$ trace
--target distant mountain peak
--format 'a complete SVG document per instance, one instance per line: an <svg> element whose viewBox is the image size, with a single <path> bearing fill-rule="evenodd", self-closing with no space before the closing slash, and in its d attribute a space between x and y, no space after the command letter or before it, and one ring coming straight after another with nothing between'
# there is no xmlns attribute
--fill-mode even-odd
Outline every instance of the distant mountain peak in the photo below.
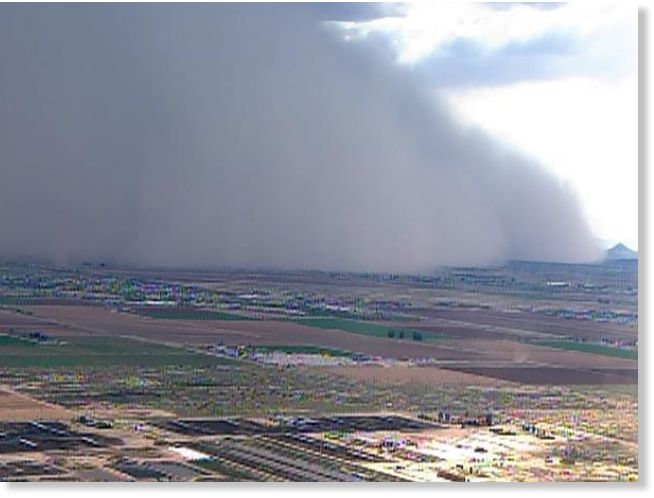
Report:
<svg viewBox="0 0 654 498"><path fill-rule="evenodd" d="M634 259L638 259L638 253L630 249L623 244L619 243L607 250L606 255L607 259L617 260Z"/></svg>

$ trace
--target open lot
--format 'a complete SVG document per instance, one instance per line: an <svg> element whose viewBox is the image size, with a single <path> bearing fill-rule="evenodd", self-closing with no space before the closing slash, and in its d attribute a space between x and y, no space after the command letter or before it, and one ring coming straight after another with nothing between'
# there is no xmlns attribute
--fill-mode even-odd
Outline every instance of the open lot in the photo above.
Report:
<svg viewBox="0 0 654 498"><path fill-rule="evenodd" d="M479 309L451 310L435 310L416 310L420 315L432 320L441 320L451 325L471 326L480 325L501 328L518 331L533 332L555 336L583 338L593 340L598 340L605 338L613 340L617 339L630 340L637 339L638 333L637 327L583 320L553 317L519 311L503 311ZM435 325L426 325L415 324L417 328L438 331L439 327Z"/></svg>
<svg viewBox="0 0 654 498"><path fill-rule="evenodd" d="M0 421L21 421L37 419L50 420L62 420L69 419L73 414L62 407L44 402L33 398L24 394L18 393L7 387L0 386Z"/></svg>
<svg viewBox="0 0 654 498"><path fill-rule="evenodd" d="M46 325L53 324L50 320L18 313L13 310L6 310L0 309L0 331L6 328L10 328L14 327L18 328L27 327L40 327Z"/></svg>
<svg viewBox="0 0 654 498"><path fill-rule="evenodd" d="M520 367L443 367L454 371L496 378L524 384L547 385L570 385L577 384L581 385L628 384L637 384L637 378L630 372L626 374L619 370L614 371L610 370L574 369L558 367L537 367L524 366Z"/></svg>
<svg viewBox="0 0 654 498"><path fill-rule="evenodd" d="M408 384L429 386L456 385L500 386L509 384L508 382L494 378L452 371L437 367L423 366L374 366L353 366L329 367L329 371L337 375L341 375L361 381L373 384L392 385L403 385Z"/></svg>
<svg viewBox="0 0 654 498"><path fill-rule="evenodd" d="M454 340L448 344L458 349L484 355L485 361L504 362L514 365L529 364L549 365L553 367L557 366L569 368L618 368L633 369L637 368L637 360L596 354L588 351L565 350L521 342L504 340L488 340L462 341Z"/></svg>

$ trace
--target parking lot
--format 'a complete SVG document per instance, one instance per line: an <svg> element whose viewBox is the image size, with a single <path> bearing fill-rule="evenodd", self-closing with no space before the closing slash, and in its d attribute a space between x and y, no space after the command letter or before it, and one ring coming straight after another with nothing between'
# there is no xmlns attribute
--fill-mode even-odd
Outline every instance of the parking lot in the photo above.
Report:
<svg viewBox="0 0 654 498"><path fill-rule="evenodd" d="M417 431L438 428L436 424L395 415L368 416L364 415L346 415L311 418L307 417L291 417L279 418L271 423L265 424L249 419L190 419L162 420L154 422L155 426L181 434L197 436L208 435L254 435L287 434L327 432L388 431Z"/></svg>
<svg viewBox="0 0 654 498"><path fill-rule="evenodd" d="M33 422L0 422L0 454L7 453L18 453L34 451L59 450L78 450L84 448L99 448L121 443L120 439L106 437L91 433L81 433L71 430L66 424L59 422Z"/></svg>

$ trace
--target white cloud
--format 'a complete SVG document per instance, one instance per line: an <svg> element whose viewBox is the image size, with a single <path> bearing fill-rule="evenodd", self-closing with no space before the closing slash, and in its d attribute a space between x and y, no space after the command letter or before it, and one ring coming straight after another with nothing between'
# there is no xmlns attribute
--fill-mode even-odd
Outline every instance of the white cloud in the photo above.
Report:
<svg viewBox="0 0 654 498"><path fill-rule="evenodd" d="M572 186L578 193L594 233L600 238L617 239L636 247L638 242L638 123L637 78L629 77L616 81L595 80L588 78L575 78L541 82L518 83L513 85L449 91L445 94L454 111L464 122L484 128L503 141L538 159L562 181Z"/></svg>
<svg viewBox="0 0 654 498"><path fill-rule="evenodd" d="M436 75L438 92L445 95L455 113L468 124L480 126L498 138L538 160L561 180L577 191L590 224L596 236L606 239L619 239L633 246L638 246L638 103L637 96L638 50L637 10L635 3L573 2L544 9L522 4L487 5L476 3L439 3L411 3L403 17L388 17L362 22L346 22L337 24L351 40L363 40L379 34L390 39L398 63L415 66L419 63L428 76ZM475 50L452 50L452 42L464 42ZM440 52L449 52L448 58L438 58Z"/></svg>
<svg viewBox="0 0 654 498"><path fill-rule="evenodd" d="M409 4L404 17L386 17L360 22L337 22L333 23L345 32L348 39L361 39L375 33L385 34L393 40L399 61L403 63L413 63L430 55L452 41L462 40L474 43L487 52L492 52L513 43L524 43L552 33L571 34L588 39L596 36L603 37L610 36L612 45L626 43L624 26L628 26L635 18L635 9L614 3L596 2L574 2L547 9L538 8L525 4L507 4L510 8L499 9L483 3L421 2Z"/></svg>

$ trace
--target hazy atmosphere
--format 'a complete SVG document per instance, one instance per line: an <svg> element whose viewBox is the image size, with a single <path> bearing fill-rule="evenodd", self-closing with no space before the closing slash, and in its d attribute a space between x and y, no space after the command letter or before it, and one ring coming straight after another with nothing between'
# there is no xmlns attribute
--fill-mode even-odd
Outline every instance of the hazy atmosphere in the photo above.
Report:
<svg viewBox="0 0 654 498"><path fill-rule="evenodd" d="M508 259L559 261L593 261L600 253L574 191L532 159L523 157L480 130L461 126L420 75L399 65L373 42L348 43L320 10L291 6L163 5L1 5L0 10L0 164L0 258L39 258L64 263L98 261L147 266L250 266L389 271L426 271L439 265L496 263Z"/></svg>
<svg viewBox="0 0 654 498"><path fill-rule="evenodd" d="M33 482L202 482L204 487L253 482L466 483L641 482L639 332L637 24L636 11L601 3L408 3L0 4L0 483Z"/></svg>

